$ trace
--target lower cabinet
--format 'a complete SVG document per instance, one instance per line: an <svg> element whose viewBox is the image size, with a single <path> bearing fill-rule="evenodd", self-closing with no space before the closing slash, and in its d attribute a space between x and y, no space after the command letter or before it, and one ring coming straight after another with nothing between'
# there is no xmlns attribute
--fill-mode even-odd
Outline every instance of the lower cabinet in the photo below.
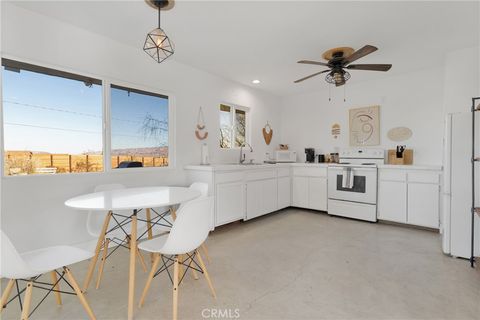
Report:
<svg viewBox="0 0 480 320"><path fill-rule="evenodd" d="M281 209L289 207L291 204L291 178L289 177L280 177L279 179L278 177L277 192L277 209Z"/></svg>
<svg viewBox="0 0 480 320"><path fill-rule="evenodd" d="M292 201L292 205L296 207L325 211L327 210L327 177L315 177L297 176L293 176L292 189L293 187L292 193L293 197Z"/></svg>
<svg viewBox="0 0 480 320"><path fill-rule="evenodd" d="M440 206L440 172L436 171L410 170L388 169L380 169L379 172L377 213L378 219L438 229L439 228Z"/></svg>
<svg viewBox="0 0 480 320"><path fill-rule="evenodd" d="M410 224L434 228L439 228L439 196L440 186L432 184L408 183L408 215L407 222Z"/></svg>
<svg viewBox="0 0 480 320"><path fill-rule="evenodd" d="M308 208L308 195L309 197L308 188L308 177L298 177L294 176L292 180L292 205L296 207L304 208Z"/></svg>
<svg viewBox="0 0 480 320"><path fill-rule="evenodd" d="M250 219L272 212L277 210L277 179L266 179L268 180L249 181L246 185L247 194L246 195L246 219Z"/></svg>
<svg viewBox="0 0 480 320"><path fill-rule="evenodd" d="M379 219L402 223L407 223L407 185L405 182L389 181L379 181L378 186L378 194L377 215Z"/></svg>
<svg viewBox="0 0 480 320"><path fill-rule="evenodd" d="M327 211L327 178L321 177L308 177L308 208L323 211Z"/></svg>
<svg viewBox="0 0 480 320"><path fill-rule="evenodd" d="M243 182L234 182L232 183L225 183L217 184L215 192L216 206L216 211L215 226L217 226L238 220L244 219L245 215L245 209L246 199L244 189L245 191L245 186Z"/></svg>

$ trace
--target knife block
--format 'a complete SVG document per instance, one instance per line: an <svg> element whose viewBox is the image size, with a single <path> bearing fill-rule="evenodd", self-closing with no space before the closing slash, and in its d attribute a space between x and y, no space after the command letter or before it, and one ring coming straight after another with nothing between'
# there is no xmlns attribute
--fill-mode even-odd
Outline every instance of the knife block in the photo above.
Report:
<svg viewBox="0 0 480 320"><path fill-rule="evenodd" d="M397 158L396 154L396 150L388 150L388 164L399 165L412 165L413 163L413 149L405 149L403 153L403 157L401 158Z"/></svg>

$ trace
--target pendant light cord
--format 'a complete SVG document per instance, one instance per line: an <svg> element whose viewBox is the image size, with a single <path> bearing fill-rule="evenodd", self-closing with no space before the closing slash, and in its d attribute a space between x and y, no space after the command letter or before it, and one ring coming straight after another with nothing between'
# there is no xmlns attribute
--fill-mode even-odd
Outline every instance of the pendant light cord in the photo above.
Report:
<svg viewBox="0 0 480 320"><path fill-rule="evenodd" d="M158 10L158 28L161 29L161 9L159 5Z"/></svg>

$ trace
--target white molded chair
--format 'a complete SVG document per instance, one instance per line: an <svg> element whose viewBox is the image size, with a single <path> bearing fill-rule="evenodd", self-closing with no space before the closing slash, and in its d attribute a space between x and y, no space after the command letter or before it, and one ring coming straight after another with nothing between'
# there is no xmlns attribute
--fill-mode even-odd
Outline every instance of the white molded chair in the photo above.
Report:
<svg viewBox="0 0 480 320"><path fill-rule="evenodd" d="M96 289L98 289L101 281L106 260L109 255L108 252L109 246L128 246L128 239L127 234L131 235L131 223L124 224L121 228L117 227L117 223L112 219L110 219L108 230L112 230L106 234L106 235L102 245L103 251L98 270L96 285ZM102 227L108 212L103 214L95 211L89 211L87 218L87 230L90 235L98 238L102 231ZM99 185L95 187L94 192L109 191L127 188L121 184L105 184L103 185ZM146 233L147 225L144 221L137 221L137 234L140 235ZM148 271L142 255L138 250L139 260L144 271ZM130 216L133 212L125 210L113 212L126 216ZM88 274L85 280L84 291L87 287L92 275ZM123 218L117 220L120 222L124 220ZM95 255L100 254L96 252Z"/></svg>
<svg viewBox="0 0 480 320"><path fill-rule="evenodd" d="M5 308L8 303L16 298L20 299L20 294L25 291L21 314L21 320L28 319L31 314L30 309L31 304L32 292L34 286L48 291L47 295L51 292L55 292L57 304L62 304L60 286L60 281L62 280L72 287L88 315L90 319L96 319L76 280L67 266L91 258L94 253L74 247L68 246L54 246L36 250L20 254L18 252L6 234L1 229L1 260L0 277L9 279L8 283L1 297L1 308L0 312ZM14 285L18 286L19 281L27 281L26 288L21 290L13 299L9 301L10 294ZM52 284L50 288L46 288L47 283L38 281L39 276L50 272ZM31 313L44 301L42 299ZM64 269L58 273L57 269Z"/></svg>
<svg viewBox="0 0 480 320"><path fill-rule="evenodd" d="M154 262L139 303L140 308L143 304L147 293L153 279L156 274L166 269L173 264L173 319L177 319L178 291L178 287L179 283L183 278L186 272L190 269L194 270L198 267L197 271L204 273L212 294L216 299L216 294L204 263L198 249L204 242L207 238L210 230L210 219L213 206L213 197L205 197L199 199L193 200L183 204L179 210L170 233L153 239L144 241L139 244L139 249L154 253L155 257ZM186 267L185 273L180 274L180 269L181 265ZM188 258L182 261L178 258L185 254ZM161 259L164 265L158 269L158 267ZM195 258L198 258L198 265Z"/></svg>

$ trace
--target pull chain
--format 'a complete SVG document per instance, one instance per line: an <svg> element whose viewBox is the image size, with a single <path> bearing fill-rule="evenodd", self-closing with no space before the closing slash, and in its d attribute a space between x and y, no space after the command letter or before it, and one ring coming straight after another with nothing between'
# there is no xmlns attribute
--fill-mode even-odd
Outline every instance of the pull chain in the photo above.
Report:
<svg viewBox="0 0 480 320"><path fill-rule="evenodd" d="M331 102L331 84L328 85L329 91L329 102Z"/></svg>
<svg viewBox="0 0 480 320"><path fill-rule="evenodd" d="M346 102L346 82L344 85L344 102Z"/></svg>

